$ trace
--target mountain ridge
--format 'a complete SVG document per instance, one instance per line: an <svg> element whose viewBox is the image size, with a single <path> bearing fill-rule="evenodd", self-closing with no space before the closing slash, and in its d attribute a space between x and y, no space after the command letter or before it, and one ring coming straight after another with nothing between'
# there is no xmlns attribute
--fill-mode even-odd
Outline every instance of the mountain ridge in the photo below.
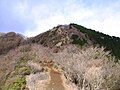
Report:
<svg viewBox="0 0 120 90"><path fill-rule="evenodd" d="M119 50L120 44L119 42L120 38L114 37L109 36L84 27L80 25L75 24L72 24L68 25L60 25L46 32L30 38L25 39L22 35L14 33L15 32L10 32L1 36L0 37L0 90L41 90L53 88L56 90L61 90L61 88L65 90L119 90L120 88L120 67ZM118 53L113 53L116 52Z"/></svg>
<svg viewBox="0 0 120 90"><path fill-rule="evenodd" d="M41 45L45 46L53 48L52 47L60 46L68 44L77 44L81 46L81 47L85 45L86 46L92 45L96 46L105 47L106 52L107 51L110 51L111 53L111 54L115 55L117 59L120 59L120 54L119 56L120 50L120 39L119 37L111 36L107 35L97 31L90 29L88 29L80 25L79 25L72 23L68 25L58 25L58 26L53 28L53 29L48 30L48 31L38 35L34 37L28 38L25 40L26 39L22 39L22 42L18 43L22 45L28 43L34 43L43 44ZM5 37L3 36L8 34L5 34L0 37L0 38ZM18 35L22 37L20 38L25 38L21 35ZM1 41L0 41L1 43L5 41L3 40ZM1 47L0 51L2 49ZM14 46L15 47L18 45ZM9 51L8 49L7 51Z"/></svg>

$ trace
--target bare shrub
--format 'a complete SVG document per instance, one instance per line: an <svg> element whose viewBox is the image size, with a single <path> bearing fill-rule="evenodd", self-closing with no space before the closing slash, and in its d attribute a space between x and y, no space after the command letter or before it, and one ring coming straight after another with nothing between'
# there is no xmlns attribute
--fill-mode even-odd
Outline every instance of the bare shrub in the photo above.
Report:
<svg viewBox="0 0 120 90"><path fill-rule="evenodd" d="M93 48L92 46L86 49L80 49L75 46L71 45L69 46L68 46L62 51L64 52L54 53L53 56L53 60L61 66L64 71L66 71L66 73L65 73L68 79L76 84L80 90L116 90L120 89L120 85L119 81L120 79L120 64L114 62L115 60L114 56L112 56L108 53L110 52L105 52L103 47L101 48L96 48L98 47Z"/></svg>
<svg viewBox="0 0 120 90"><path fill-rule="evenodd" d="M110 55L109 52L105 52L103 47L101 48L96 48L98 47L93 48L92 46L85 49L84 48L82 49L77 46L73 45L66 45L62 51L55 53L54 53L48 48L46 48L40 45L34 44L30 44L32 45L26 44L28 45L23 45L14 49L15 50L11 50L5 55L1 55L0 58L1 61L0 66L0 88L5 85L6 81L7 80L10 84L10 80L8 80L10 75L15 69L17 62L19 62L20 58L25 56L27 59L28 60L24 62L26 63L21 63L25 68L21 68L20 70L26 70L27 65L28 66L31 66L33 69L38 70L40 69L41 71L40 67L35 67L38 66L34 63L40 64L42 62L50 62L51 60L61 67L63 70L67 79L68 80L76 84L77 85L79 90L119 90L120 88L120 62L115 63L115 57Z"/></svg>
<svg viewBox="0 0 120 90"><path fill-rule="evenodd" d="M26 44L28 45L23 45L11 50L6 54L4 55L0 55L0 62L1 60L0 67L0 88L4 88L2 87L5 86L5 83L10 81L9 78L10 77L12 76L13 78L17 76L15 70L17 70L17 75L18 74L22 75L27 73L28 75L29 66L27 62L34 61L32 62L37 62L39 64L40 61L45 61L50 60L49 57L50 57L48 48L45 48L40 45L35 44L29 45L31 44ZM39 69L37 68L39 67L37 67L34 65L33 65L35 70ZM19 73L18 72L21 72L21 74ZM17 68L19 69L14 69ZM24 69L24 73L23 71Z"/></svg>

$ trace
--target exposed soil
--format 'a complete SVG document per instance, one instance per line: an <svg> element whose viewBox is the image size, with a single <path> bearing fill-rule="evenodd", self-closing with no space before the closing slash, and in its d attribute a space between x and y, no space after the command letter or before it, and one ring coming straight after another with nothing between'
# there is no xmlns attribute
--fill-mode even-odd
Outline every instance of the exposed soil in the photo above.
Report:
<svg viewBox="0 0 120 90"><path fill-rule="evenodd" d="M61 73L58 72L51 68L50 69L50 79L51 77L50 82L47 86L46 89L49 90L65 90L64 85L63 87L63 82L61 77Z"/></svg>
<svg viewBox="0 0 120 90"><path fill-rule="evenodd" d="M75 90L77 89L73 89L72 85L67 85L66 83L66 79L64 75L63 74L60 69L57 69L53 68L48 62L47 69L48 72L40 72L33 75L29 75L27 78L27 82L28 80L27 85L29 89L30 90ZM34 81L33 79L34 77Z"/></svg>

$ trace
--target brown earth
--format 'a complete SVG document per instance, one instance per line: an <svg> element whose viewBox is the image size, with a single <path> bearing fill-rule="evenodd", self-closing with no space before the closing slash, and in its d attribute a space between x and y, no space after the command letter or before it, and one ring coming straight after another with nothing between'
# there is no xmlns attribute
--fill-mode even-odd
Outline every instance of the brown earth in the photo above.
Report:
<svg viewBox="0 0 120 90"><path fill-rule="evenodd" d="M49 72L41 72L44 74L40 74L39 72L39 77L37 73L36 76L34 75L32 76L30 75L26 78L30 78L29 77L33 80L34 76L35 77L38 77L34 79L34 85L29 85L31 84L27 85L30 90L76 90L78 89L74 89L72 85L69 84L68 86L66 83L66 79L64 75L60 69L56 69L50 65L47 65L47 71ZM41 77L45 77L41 79L38 78ZM32 80L28 79L26 80L30 80L28 82Z"/></svg>

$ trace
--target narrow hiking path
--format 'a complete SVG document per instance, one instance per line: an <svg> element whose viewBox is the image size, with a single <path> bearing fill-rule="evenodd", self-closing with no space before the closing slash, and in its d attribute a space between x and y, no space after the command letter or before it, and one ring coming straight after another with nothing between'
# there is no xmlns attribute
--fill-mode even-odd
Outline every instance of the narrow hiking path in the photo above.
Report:
<svg viewBox="0 0 120 90"><path fill-rule="evenodd" d="M46 63L42 66L46 66L47 68L48 73L49 77L48 83L47 81L45 84L43 85L45 85L44 89L47 90L66 90L64 84L63 83L62 72L61 74L60 70L56 69L53 67L53 63ZM39 84L37 85L41 87L41 85ZM36 89L38 90L40 88Z"/></svg>
<svg viewBox="0 0 120 90"><path fill-rule="evenodd" d="M56 72L53 68L50 68L50 82L47 86L46 89L49 90L65 90L65 87L63 85L63 81L61 77L61 72L60 74L57 70Z"/></svg>
<svg viewBox="0 0 120 90"><path fill-rule="evenodd" d="M46 70L42 72L34 73L36 74L31 74L28 76L27 77L27 85L29 89L30 90L77 90L73 88L72 85L67 85L66 83L66 79L62 71L60 70L62 69L57 68L57 69L54 67L53 62L47 63L46 62L44 63L40 66L46 69ZM32 63L31 65L36 67L37 66L39 67L39 64L35 63ZM37 68L39 69L41 68Z"/></svg>

